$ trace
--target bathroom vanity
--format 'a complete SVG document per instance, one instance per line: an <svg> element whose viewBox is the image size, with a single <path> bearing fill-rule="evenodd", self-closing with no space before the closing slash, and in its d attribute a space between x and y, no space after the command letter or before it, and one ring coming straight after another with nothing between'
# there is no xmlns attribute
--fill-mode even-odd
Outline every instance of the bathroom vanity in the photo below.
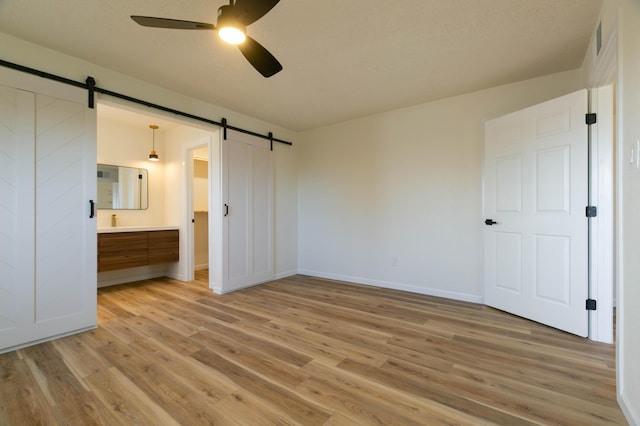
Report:
<svg viewBox="0 0 640 426"><path fill-rule="evenodd" d="M136 267L170 263L179 261L179 232L178 227L167 226L159 227L147 227L140 226L132 227L98 228L97 253L98 257L97 266L98 273Z"/></svg>

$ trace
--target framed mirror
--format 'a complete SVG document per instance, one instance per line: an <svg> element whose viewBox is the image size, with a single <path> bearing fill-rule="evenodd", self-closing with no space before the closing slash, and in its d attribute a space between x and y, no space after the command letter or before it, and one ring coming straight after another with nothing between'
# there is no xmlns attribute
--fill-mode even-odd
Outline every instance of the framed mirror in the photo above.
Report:
<svg viewBox="0 0 640 426"><path fill-rule="evenodd" d="M142 210L148 208L148 172L146 169L102 164L97 164L97 201L96 205L98 209L123 210Z"/></svg>

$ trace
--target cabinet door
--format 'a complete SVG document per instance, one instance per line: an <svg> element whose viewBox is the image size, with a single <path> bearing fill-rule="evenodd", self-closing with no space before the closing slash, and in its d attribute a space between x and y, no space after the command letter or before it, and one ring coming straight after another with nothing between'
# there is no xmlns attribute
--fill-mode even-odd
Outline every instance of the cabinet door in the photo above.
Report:
<svg viewBox="0 0 640 426"><path fill-rule="evenodd" d="M152 231L148 232L148 244L149 248L148 257L148 264L151 265L175 262L179 261L179 230L168 230L166 231Z"/></svg>
<svg viewBox="0 0 640 426"><path fill-rule="evenodd" d="M148 265L148 256L149 244L147 232L120 232L116 233L106 233L98 235L98 272L102 272L144 266Z"/></svg>
<svg viewBox="0 0 640 426"><path fill-rule="evenodd" d="M90 216L89 200L95 199L96 159L96 111L88 108L86 91L9 70L1 70L0 77L4 95L0 115L4 129L17 129L13 136L3 140L0 150L4 153L2 173L8 175L7 183L0 186L0 198L8 208L1 219L0 236L3 240L1 257L10 259L6 264L7 274L2 273L0 288L2 303L0 307L0 351L65 334L92 328L96 326L96 223Z"/></svg>

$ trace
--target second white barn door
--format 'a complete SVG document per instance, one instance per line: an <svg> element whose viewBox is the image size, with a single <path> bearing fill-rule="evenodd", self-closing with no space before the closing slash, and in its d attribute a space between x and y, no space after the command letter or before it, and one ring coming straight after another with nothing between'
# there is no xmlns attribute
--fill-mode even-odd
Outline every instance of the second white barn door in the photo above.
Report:
<svg viewBox="0 0 640 426"><path fill-rule="evenodd" d="M584 308L588 294L588 220L584 214L588 201L588 127L585 122L588 105L587 90L577 92L485 122L485 180L484 184L485 252L485 304L581 336L588 336L588 311Z"/></svg>
<svg viewBox="0 0 640 426"><path fill-rule="evenodd" d="M270 149L270 141L227 129L227 139L222 141L222 165L223 279L222 292L227 292L268 281L273 279L273 196L272 153Z"/></svg>

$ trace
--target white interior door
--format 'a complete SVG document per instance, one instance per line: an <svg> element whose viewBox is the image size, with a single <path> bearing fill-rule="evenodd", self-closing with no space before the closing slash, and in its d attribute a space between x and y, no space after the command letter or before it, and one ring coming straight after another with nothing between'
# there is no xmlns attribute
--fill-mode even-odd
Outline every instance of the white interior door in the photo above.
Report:
<svg viewBox="0 0 640 426"><path fill-rule="evenodd" d="M86 107L86 91L8 70L1 70L0 76L0 106L0 241L0 351L96 326L96 223L90 216L90 199L95 200L96 184L96 140L95 111Z"/></svg>
<svg viewBox="0 0 640 426"><path fill-rule="evenodd" d="M97 278L96 229L95 219L90 218L90 200L96 198L96 111L87 107L86 91L80 90L76 99L36 94L35 157L36 176L35 180L36 268L36 322L42 326L50 323L53 330L63 332L96 324L96 282Z"/></svg>
<svg viewBox="0 0 640 426"><path fill-rule="evenodd" d="M588 220L585 215L588 198L588 127L585 123L588 102L586 89L489 121L485 123L485 148L484 217L497 223L485 226L485 264L484 297L487 305L575 334L586 337L588 333L588 311L584 308L588 294Z"/></svg>
<svg viewBox="0 0 640 426"><path fill-rule="evenodd" d="M228 130L227 139L222 141L223 168L222 173L223 225L223 282L221 292L227 292L264 282L273 279L273 185L270 142L256 137Z"/></svg>

